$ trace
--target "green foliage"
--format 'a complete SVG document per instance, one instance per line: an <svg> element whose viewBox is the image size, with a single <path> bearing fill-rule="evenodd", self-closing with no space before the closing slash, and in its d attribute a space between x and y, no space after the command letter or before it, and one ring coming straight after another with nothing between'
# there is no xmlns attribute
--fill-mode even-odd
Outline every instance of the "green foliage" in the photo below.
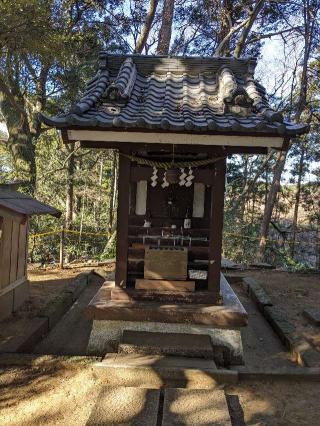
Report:
<svg viewBox="0 0 320 426"><path fill-rule="evenodd" d="M58 228L64 223L67 206L67 190L72 185L72 229L81 230L82 234L66 234L66 251L71 260L83 256L99 259L115 256L115 239L108 245L108 240L113 234L116 217L116 197L114 193L114 179L117 173L117 160L113 153L103 150L84 150L76 143L73 149L64 145L57 131L45 129L39 120L39 113L53 115L61 113L77 99L83 91L86 81L93 76L98 51L103 48L111 52L132 52L144 23L150 0L2 0L0 4L0 102L10 134L10 140L6 147L0 145L0 182L18 179L31 184L23 190L33 193L41 200L59 208L64 213L60 220L49 217L33 217L30 223L31 234ZM254 262L265 200L271 184L276 153L267 156L233 156L228 162L228 181L225 208L224 256L239 262L248 264ZM277 224L292 220L292 211L295 204L298 180L302 178L300 210L304 225L316 229L320 228L319 166L319 76L320 62L316 55L319 38L318 2L308 2L315 20L311 49L307 103L303 118L310 121L312 132L291 147L287 173L291 183L282 187L275 204L273 219ZM258 2L243 1L223 2L212 0L176 1L170 54L213 55L225 37L232 33L220 51L220 55L232 55L243 35L244 26ZM283 39L284 50L291 43L299 45L308 30L302 26L305 1L265 2L245 40L242 54L259 56L264 42L272 33L284 30ZM300 66L298 57L296 69L289 70L277 81L272 100L275 107L281 107L289 117L294 117L299 97ZM34 260L42 261L49 253L57 260L59 253L59 236L37 237L31 253ZM266 260L293 269L304 268L275 243L267 243ZM161 0L143 53L154 54L158 39L163 4ZM70 172L70 156L74 159L74 170ZM109 234L102 236L87 235L87 232ZM304 53L292 50L298 56Z"/></svg>

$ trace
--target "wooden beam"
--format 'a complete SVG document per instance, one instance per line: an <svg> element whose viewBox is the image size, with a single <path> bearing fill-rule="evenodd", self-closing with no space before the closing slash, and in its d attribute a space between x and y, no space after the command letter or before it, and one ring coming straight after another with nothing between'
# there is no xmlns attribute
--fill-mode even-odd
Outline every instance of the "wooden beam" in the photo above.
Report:
<svg viewBox="0 0 320 426"><path fill-rule="evenodd" d="M186 145L178 145L174 147L176 153L181 153L185 152L190 153L196 153L203 152L211 154L224 155L241 154L267 154L269 148L256 146L218 146ZM122 147L134 151L139 151L166 150L171 153L172 149L172 144L158 144L156 145L145 143L105 142L97 141L81 141L80 146L84 148L103 149L118 149Z"/></svg>
<svg viewBox="0 0 320 426"><path fill-rule="evenodd" d="M257 134L246 135L222 134L213 134L203 133L199 134L193 133L182 133L158 132L152 131L148 132L142 131L129 131L123 130L119 131L109 130L78 130L68 129L68 141L118 142L120 147L124 143L144 143L156 145L167 143L181 145L229 146L241 146L254 147L252 146L273 148L282 147L283 143L283 136L272 136Z"/></svg>
<svg viewBox="0 0 320 426"><path fill-rule="evenodd" d="M211 188L211 214L210 223L209 246L208 278L208 290L213 293L214 303L216 303L220 295L220 280L221 262L222 240L224 209L225 176L226 170L226 160L224 159L214 164L214 171L213 184Z"/></svg>
<svg viewBox="0 0 320 426"><path fill-rule="evenodd" d="M127 278L128 243L129 208L130 178L130 160L129 158L119 155L119 167L118 190L118 199L117 222L117 237L116 260L116 268L115 281L117 286L125 286Z"/></svg>

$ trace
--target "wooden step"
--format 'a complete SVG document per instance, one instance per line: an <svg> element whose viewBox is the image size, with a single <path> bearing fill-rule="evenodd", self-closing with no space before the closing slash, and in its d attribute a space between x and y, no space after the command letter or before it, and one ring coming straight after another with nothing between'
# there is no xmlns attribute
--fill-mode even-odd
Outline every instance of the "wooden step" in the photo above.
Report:
<svg viewBox="0 0 320 426"><path fill-rule="evenodd" d="M215 388L225 383L237 383L238 379L238 372L231 370L217 369L213 360L172 356L126 354L110 353L105 356L102 362L94 363L94 369L95 373L100 380L106 380L109 385L128 386L157 389L164 387L177 387L201 389L206 388Z"/></svg>
<svg viewBox="0 0 320 426"><path fill-rule="evenodd" d="M118 348L118 352L130 354L155 355L165 355L196 358L214 359L214 353L210 335L198 334L168 333L124 330L121 341Z"/></svg>

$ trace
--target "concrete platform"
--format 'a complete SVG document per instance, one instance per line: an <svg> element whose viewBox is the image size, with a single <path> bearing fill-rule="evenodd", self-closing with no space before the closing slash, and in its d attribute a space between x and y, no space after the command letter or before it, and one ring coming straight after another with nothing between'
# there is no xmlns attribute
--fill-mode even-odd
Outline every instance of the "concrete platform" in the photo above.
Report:
<svg viewBox="0 0 320 426"><path fill-rule="evenodd" d="M214 359L214 352L210 337L209 335L194 334L149 332L140 331L124 330L122 338L118 348L119 353L150 355L168 355L200 358L209 359Z"/></svg>
<svg viewBox="0 0 320 426"><path fill-rule="evenodd" d="M165 333L173 333L209 336L214 350L214 359L218 365L240 365L244 363L243 350L241 336L241 332L237 330L215 328L208 326L189 324L170 324L159 322L114 321L103 321L95 320L93 322L89 341L87 349L87 354L92 355L98 355L102 356L109 352L117 352L122 335L125 330Z"/></svg>
<svg viewBox="0 0 320 426"><path fill-rule="evenodd" d="M172 323L191 324L208 325L217 327L234 328L242 327L247 325L247 314L239 300L222 274L220 284L223 301L223 305L221 306L206 304L183 304L165 303L153 301L133 301L111 300L112 289L102 288L96 295L89 304L86 313L89 319L101 321L107 320L114 321L118 320L142 322L153 322Z"/></svg>
<svg viewBox="0 0 320 426"><path fill-rule="evenodd" d="M225 397L224 392L220 390L194 389L166 389L164 395L163 417L162 426L172 426L176 425L195 426L206 426L210 425L231 426L231 422L227 404Z"/></svg>
<svg viewBox="0 0 320 426"><path fill-rule="evenodd" d="M97 376L100 380L104 380L109 386L117 385L122 386L158 389L164 387L180 387L202 389L212 389L224 383L236 383L238 380L238 372L230 370L218 370L213 360L152 355L147 356L137 355L119 354L115 353L113 354L107 354L103 361L94 364L94 370Z"/></svg>
<svg viewBox="0 0 320 426"><path fill-rule="evenodd" d="M157 421L159 404L160 390L126 387L104 387L99 394L97 402L93 409L89 419L85 426L105 426L109 425L136 426L157 426Z"/></svg>

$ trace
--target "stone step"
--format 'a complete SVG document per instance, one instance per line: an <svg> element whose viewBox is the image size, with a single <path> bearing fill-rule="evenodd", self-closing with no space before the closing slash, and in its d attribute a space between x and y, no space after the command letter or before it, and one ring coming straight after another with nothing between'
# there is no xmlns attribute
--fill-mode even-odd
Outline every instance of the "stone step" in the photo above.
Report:
<svg viewBox="0 0 320 426"><path fill-rule="evenodd" d="M224 392L221 390L199 389L166 389L164 393L163 415L162 420L162 426L182 425L187 426L205 426L209 425L230 426L232 425Z"/></svg>
<svg viewBox="0 0 320 426"><path fill-rule="evenodd" d="M202 334L165 333L141 331L125 330L124 329L121 341L118 347L118 353L151 355L168 355L184 357L214 359L214 352L210 336Z"/></svg>
<svg viewBox="0 0 320 426"><path fill-rule="evenodd" d="M159 406L160 391L156 390L130 387L122 387L117 386L113 387L103 387L99 395L96 403L85 426L112 425L153 426L157 426L157 421Z"/></svg>
<svg viewBox="0 0 320 426"><path fill-rule="evenodd" d="M231 422L227 404L223 390L201 389L183 389L179 388L165 389L160 395L160 390L132 387L110 386L104 386L99 393L96 403L85 426L112 425L135 426L154 426L158 425L167 426L177 425L194 426L205 426L210 425L231 426Z"/></svg>
<svg viewBox="0 0 320 426"><path fill-rule="evenodd" d="M205 388L212 389L224 383L237 383L238 379L238 372L230 370L217 369L216 365L213 360L171 356L126 354L110 353L105 356L102 362L94 363L94 370L98 378L105 381L109 385L115 385L132 387L133 386L157 389L165 387L176 387L200 389Z"/></svg>

